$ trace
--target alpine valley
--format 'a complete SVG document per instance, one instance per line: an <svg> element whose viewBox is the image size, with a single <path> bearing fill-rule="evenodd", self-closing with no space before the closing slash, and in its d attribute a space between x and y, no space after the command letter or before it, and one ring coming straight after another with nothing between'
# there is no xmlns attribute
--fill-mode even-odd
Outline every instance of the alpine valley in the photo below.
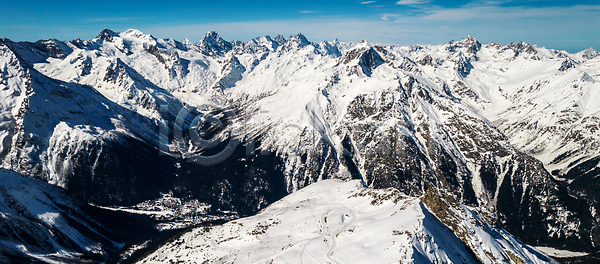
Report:
<svg viewBox="0 0 600 264"><path fill-rule="evenodd" d="M156 38L133 29L120 33L105 29L93 40L18 42L0 38L0 263L444 263L544 263L598 260L600 241L600 53L591 48L574 54L525 43L483 44L471 36L439 45L404 46L330 41L310 42L301 33L287 38L263 36L245 42L223 40L217 33L210 31L198 43Z"/></svg>

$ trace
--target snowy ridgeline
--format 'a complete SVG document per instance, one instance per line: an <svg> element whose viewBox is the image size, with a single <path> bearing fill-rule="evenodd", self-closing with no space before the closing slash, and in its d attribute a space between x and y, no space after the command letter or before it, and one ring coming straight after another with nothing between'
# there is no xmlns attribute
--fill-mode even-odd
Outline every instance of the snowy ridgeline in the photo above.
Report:
<svg viewBox="0 0 600 264"><path fill-rule="evenodd" d="M406 46L380 45L368 43L310 42L301 34L284 38L259 37L248 42L228 42L212 31L196 44L188 40L158 39L133 29L119 34L106 29L96 39L65 42L50 40L28 44L10 43L13 50L44 75L66 82L90 85L111 101L146 117L172 124L171 118L179 113L183 104L241 108L236 111L250 111L243 117L244 125L238 132L243 139L274 127L263 148L289 152L297 133L306 127L317 132L338 150L342 148L344 119L355 98L401 87L408 96L424 97L409 104L411 113L394 117L406 119L405 127L418 126L420 122L427 122L433 128L453 121L444 110L457 111L456 107L464 109L464 113L493 124L503 132L517 149L542 161L545 167L559 178L570 178L569 171L595 158L600 151L599 137L600 105L598 52L591 48L575 54L545 48L521 42L505 45L494 43L483 45L471 37L439 45ZM18 97L8 96L7 109L11 108L15 116L25 92L22 87ZM147 140L157 142L156 134L143 135L144 126L126 124ZM44 172L60 184L64 181L50 165ZM461 100L442 107L435 102L438 97ZM427 137L412 132L411 136L425 146ZM7 145L10 135L1 135ZM113 107L105 103L106 109L115 112ZM169 145L170 150L179 151L175 145ZM65 133L60 129L53 138ZM113 119L111 126L120 127ZM166 105L166 112L159 109Z"/></svg>
<svg viewBox="0 0 600 264"><path fill-rule="evenodd" d="M590 252L600 241L594 226L600 221L597 190L600 155L600 56L593 48L574 54L523 43L483 45L471 37L439 45L396 46L367 43L310 42L300 34L286 38L259 37L248 42L226 41L211 31L198 43L155 38L133 29L118 34L107 29L92 40L20 42L0 39L0 155L2 167L58 185L84 201L119 210L152 215L162 229L188 226L208 220L210 212L250 215L285 196L326 178L359 179L369 188L393 187L415 198L430 188L440 188L459 202L497 215L503 227L528 243ZM193 130L194 111L183 120L176 118L195 106L200 110L231 109L234 116L222 124L241 142L238 152L227 153L226 160L207 168L186 158L201 153L190 135L178 136L176 130ZM537 257L500 230L476 233L478 220L462 224L444 222L478 259L512 260L510 252L523 259ZM432 217L414 200L411 209L423 219L421 228L407 229L412 238L389 242L406 251L405 257L430 257L448 243L422 242ZM302 257L341 260L345 254L310 253L321 247L316 243L301 243ZM469 210L460 205L451 211L462 219L471 219ZM215 247L209 253L229 257L227 247ZM322 242L325 248L331 248L332 239ZM238 153L242 146L254 152ZM298 245L285 252L296 254ZM328 235L315 231L315 238ZM323 226L318 216L314 226ZM478 243L467 234L477 234ZM485 240L486 233L497 240ZM179 197L160 196L167 192Z"/></svg>
<svg viewBox="0 0 600 264"><path fill-rule="evenodd" d="M428 193L420 199L403 195L395 189L375 190L363 188L359 181L324 180L309 186L273 204L257 215L232 221L220 226L197 228L166 244L143 259L138 263L163 263L175 260L190 263L477 263L550 263L550 259L535 249L521 243L503 229L491 226L479 215L465 206L444 199L436 192Z"/></svg>

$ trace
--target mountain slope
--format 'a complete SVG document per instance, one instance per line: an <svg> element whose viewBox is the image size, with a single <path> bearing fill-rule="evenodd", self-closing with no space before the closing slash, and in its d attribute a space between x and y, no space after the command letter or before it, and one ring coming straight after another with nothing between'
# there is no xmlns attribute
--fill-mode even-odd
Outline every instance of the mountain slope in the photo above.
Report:
<svg viewBox="0 0 600 264"><path fill-rule="evenodd" d="M5 138L3 163L4 167L34 178L39 178L68 190L86 201L111 204L128 203L132 192L148 199L155 197L162 186L136 186L136 181L153 178L160 182L168 178L169 160L158 156L155 146L157 132L153 123L149 120L108 100L91 87L73 83L68 83L49 78L30 68L26 61L11 51L12 43L2 43L3 54L9 63L4 64L5 82L16 84L5 87L4 92L11 94L4 98L4 106L2 114L5 118L6 129L2 131ZM128 180L119 176L128 171L144 172L144 176L134 174ZM138 164L147 162L155 157L156 167L149 170L147 166ZM128 149L137 151L139 156L132 156L125 153Z"/></svg>
<svg viewBox="0 0 600 264"><path fill-rule="evenodd" d="M123 244L125 239L131 239L131 234L139 235L138 231L150 233L153 231L137 218L95 209L67 195L64 190L41 181L29 178L0 168L0 263L81 263L100 262L104 261L108 254L118 250ZM120 224L131 230L125 232L125 228L116 228L98 217L98 213L114 219L111 221L125 221L132 224Z"/></svg>
<svg viewBox="0 0 600 264"><path fill-rule="evenodd" d="M272 263L307 263L320 262L343 263L430 263L441 262L464 263L549 263L550 259L518 241L504 230L492 227L465 206L448 202L442 198L434 191L421 198L407 196L393 189L377 190L363 188L359 181L344 182L337 180L324 180L302 189L271 205L256 216L235 220L220 226L196 228L160 248L138 263L167 262L173 260L185 262L210 263L216 262L239 263L267 262ZM448 226L441 222L449 219L455 220L454 225ZM441 221L434 214L447 214ZM446 211L439 210L442 203ZM432 210L432 206L439 211Z"/></svg>
<svg viewBox="0 0 600 264"><path fill-rule="evenodd" d="M36 61L54 59L27 43L15 43L4 39L1 46L3 53L2 67L4 88L3 131L3 166L33 178L39 178L64 188L71 194L84 201L100 205L135 205L145 201L161 198L161 192L175 191L185 197L199 198L214 205L213 211L233 210L243 213L251 213L282 197L286 193L278 167L278 158L270 156L255 157L257 169L247 169L250 162L243 153L219 167L213 167L209 170L198 170L197 164L181 159L181 153L167 153L161 152L159 123L173 122L182 104L165 90L157 87L118 58L93 57L90 61L101 65L92 67L88 75L90 83L97 80L97 87L54 79L42 74L33 67ZM98 42L112 48L119 40L115 34L106 31L93 41L82 41L70 45L79 52L98 48ZM56 72L69 80L71 71L59 68ZM78 70L79 60L73 60L74 64L68 64ZM71 54L65 55L67 59L54 62L67 63ZM114 60L118 64L105 64ZM246 188L252 188L254 192L247 192ZM170 131L165 137L173 137ZM77 45L87 48L80 50ZM163 110L162 105L170 106Z"/></svg>

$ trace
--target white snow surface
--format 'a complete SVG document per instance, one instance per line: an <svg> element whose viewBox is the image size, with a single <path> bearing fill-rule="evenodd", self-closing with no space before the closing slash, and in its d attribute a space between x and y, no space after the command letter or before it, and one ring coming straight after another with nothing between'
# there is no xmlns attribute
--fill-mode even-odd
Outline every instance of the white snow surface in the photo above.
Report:
<svg viewBox="0 0 600 264"><path fill-rule="evenodd" d="M271 129L276 137L265 137L262 148L290 152L297 134L306 128L317 133L336 149L341 150L341 140L335 132L355 96L393 89L413 77L430 91L461 100L456 106L477 118L495 124L509 139L512 145L542 161L547 169L565 173L571 168L600 154L600 103L600 57L593 48L574 54L522 43L480 45L472 36L440 45L407 46L375 45L367 42L351 43L330 42L312 43L301 35L284 38L259 37L246 43L237 41L226 42L211 30L198 44L158 38L133 29L120 33L109 32L110 38L99 37L95 39L68 42L62 46L72 50L63 58L45 58L29 51L22 51L23 57L44 75L64 81L89 85L113 102L153 120L165 121L159 106L167 104L169 113L175 115L184 103L199 106L208 104L226 108L234 104L240 105L251 104L258 112L245 118L241 138ZM9 126L20 105L24 97L20 91L6 91L13 94L2 102L3 116L0 126ZM362 51L374 47L386 62L366 71L360 67L358 58L347 57L354 51ZM447 116L438 107L422 102L421 112L435 125L447 123ZM23 78L8 78L10 83L0 85L23 90ZM3 143L0 153L8 147L12 135L2 132L0 138ZM3 52L2 64L16 60L10 57L10 52ZM11 68L4 66L3 76L17 75ZM419 113L412 113L411 121L418 123Z"/></svg>
<svg viewBox="0 0 600 264"><path fill-rule="evenodd" d="M79 42L87 48L78 48L73 41L67 44L74 50L63 59L52 58L41 60L32 55L29 59L40 72L53 78L90 85L112 101L153 119L160 119L158 105L168 104L177 111L179 101L197 106L208 103L227 107L227 103L245 101L258 105L260 113L248 120L248 126L259 130L268 125L284 123L313 128L337 145L339 141L332 131L344 115L347 106L358 94L366 94L391 88L413 76L433 90L442 91L446 85L462 104L497 125L509 138L511 144L542 161L549 171L558 170L565 173L571 168L597 155L600 151L600 136L598 124L600 117L600 57L593 48L574 54L522 43L480 45L473 37L440 45L409 46L381 45L388 53L385 57L394 61L377 66L370 75L359 70L352 76L352 66L358 63L357 59L341 63L348 52L375 46L365 41L356 44L324 41L320 43L308 42L302 35L292 36L286 40L279 36L274 40L267 36L256 38L247 43L232 41L230 51L216 32L210 32L196 45L171 39L158 39L134 29L119 33L115 33L110 40L99 38ZM461 65L473 65L469 73L461 74ZM457 89L460 82L468 85L468 91ZM415 64L428 56L432 63ZM277 146L285 145L287 139L284 135ZM111 80L109 72L118 73Z"/></svg>
<svg viewBox="0 0 600 264"><path fill-rule="evenodd" d="M482 114L492 121L507 135L514 146L542 161L549 171L558 170L565 173L571 168L586 161L591 157L597 156L600 151L600 102L600 57L584 56L591 49L575 54L570 54L560 51L550 50L532 45L535 52L523 54L506 60L504 56L513 51L489 45L477 53L477 60L472 62L474 69L465 81L479 96L479 102L470 99L466 100L477 106ZM567 61L575 62L573 67L561 71L561 66ZM560 159L563 154L568 156Z"/></svg>
<svg viewBox="0 0 600 264"><path fill-rule="evenodd" d="M271 205L255 216L235 220L220 226L198 227L163 246L138 263L162 263L170 261L179 261L185 263L471 263L475 261L459 238L435 217L418 197L409 197L393 189L377 190L363 188L360 181L323 180L296 192ZM548 263L550 259L521 243L505 231L492 228L488 224L480 225L474 223L485 223L466 207L461 207L465 214L461 225L469 230L477 240L469 240L477 257L485 263L511 263L508 251L528 263Z"/></svg>
<svg viewBox="0 0 600 264"><path fill-rule="evenodd" d="M498 127L510 144L542 161L547 169L566 173L570 168L600 155L600 56L592 49L573 54L522 43L482 45L470 37L440 45L406 46L330 42L312 43L300 35L283 38L259 37L247 43L232 41L229 46L212 31L196 45L187 40L158 39L133 29L89 40L67 42L60 45L68 51L64 58L47 57L23 48L19 54L40 73L27 71L8 47L0 44L0 129L0 154L4 168L31 170L55 185L63 186L66 180L60 170L68 171L69 159L61 159L59 150L69 153L84 150L119 133L129 133L155 144L158 140L148 121L169 123L167 116L177 114L183 104L198 106L210 104L225 108L235 105L248 106L257 112L240 117L244 123L237 126L240 139L262 134L261 148L289 157L285 162L289 178L300 163L295 155L304 153L323 139L339 153L343 153L342 139L348 126L373 122L378 116L368 117L360 124L349 124L347 113L350 103L359 97L396 103L400 118L386 120L373 134L386 135L391 127L416 140L421 153L428 154L426 137L431 137L457 160L466 160L467 153L457 147L455 140L462 131L453 131L451 118L462 115L473 119L472 128ZM281 251L283 256L301 256L307 261L337 261L350 254L341 247L327 254L333 243L332 234L368 218L373 207L353 207L346 203L341 207L325 207L303 202L318 209L312 225L306 228L314 233L297 233L288 240L300 244ZM453 259L458 256L445 255L451 243L443 232L436 229L442 240L418 246L416 233L427 238L426 217L417 200L405 201L405 209L389 204L380 205L408 214L411 225L395 227L413 233L413 239L390 239L387 233L368 232L354 238L383 236L381 244L390 252L404 248L407 256L417 258L422 251L425 259ZM484 194L478 169L467 161L457 174L470 175L479 203L493 206L496 194ZM359 216L333 226L323 225L321 216L331 208L339 215L355 213ZM230 252L231 246L195 241L212 250L204 258L242 256ZM376 50L385 62L363 67L358 56L369 49ZM504 256L494 243L504 244L493 239L481 244L496 257ZM245 260L260 259L262 255L247 246ZM350 179L349 172L342 167L332 178ZM290 192L301 189L296 180L285 179ZM508 248L524 259L532 256L514 246ZM360 171L368 161L356 153L356 160ZM33 93L27 90L30 81L36 82L40 88ZM235 225L230 223L217 230L229 233ZM281 227L258 216L272 230ZM148 119L142 122L124 108ZM22 111L28 111L31 117L23 121ZM41 99L54 107L44 109ZM52 214L40 216L47 221L53 219ZM425 125L430 129L429 133L417 129ZM365 252L355 248L357 259ZM23 146L15 147L24 138L28 139ZM505 241L511 241L508 236L499 231ZM358 203L365 197L348 199ZM280 201L265 212L282 205ZM354 188L341 186L347 193ZM271 249L274 242L264 239ZM273 258L280 253L266 252ZM353 236L348 231L338 236ZM250 233L258 225L247 227ZM401 96L413 97L403 102ZM288 227L303 224L290 222ZM167 105L166 113L160 108Z"/></svg>
<svg viewBox="0 0 600 264"><path fill-rule="evenodd" d="M569 257L579 257L588 255L590 253L582 252L575 252L566 250L562 250L546 247L534 247L538 250L549 256L554 257L560 257L564 258Z"/></svg>
<svg viewBox="0 0 600 264"><path fill-rule="evenodd" d="M11 171L0 169L0 224L3 229L3 235L0 239L0 249L3 253L11 251L18 252L34 259L48 263L60 263L64 261L81 258L81 252L104 253L103 245L94 239L102 238L107 242L111 241L96 229L100 226L87 216L77 207L83 204L74 200L60 189L41 181L28 178ZM73 225L73 221L78 221L77 225ZM67 246L64 241L71 243ZM4 260L1 255L0 262ZM31 243L33 239L37 243ZM115 246L121 246L113 242Z"/></svg>

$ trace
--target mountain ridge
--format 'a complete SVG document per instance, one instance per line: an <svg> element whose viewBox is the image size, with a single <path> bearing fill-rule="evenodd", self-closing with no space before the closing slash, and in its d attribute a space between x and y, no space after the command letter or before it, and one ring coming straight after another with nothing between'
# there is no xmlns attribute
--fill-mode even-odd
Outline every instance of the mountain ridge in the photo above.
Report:
<svg viewBox="0 0 600 264"><path fill-rule="evenodd" d="M593 188L597 183L599 157L598 136L593 133L593 124L599 114L593 100L600 76L593 48L574 54L521 43L483 45L473 37L438 45L397 46L367 43L310 42L301 34L284 38L259 37L248 42L226 41L211 31L198 43L155 38L133 29L119 34L105 29L96 39L66 42L40 41L35 44L2 41L2 48L15 59L4 57L1 63L3 87L21 87L31 77L34 94L18 97L36 104L18 110L19 103L11 102L3 113L8 131L25 131L27 148L23 150L32 162L3 158L3 166L40 179L69 179L86 183L87 189L61 185L70 193L90 203L115 197L104 205L132 205L161 197L159 192L172 191L176 195L209 203L214 211L236 211L246 217L287 195L323 179L359 179L370 188L396 188L408 195L419 196L432 187L443 189L461 203L488 208L495 213L504 227L526 243L592 251L597 247L599 195ZM53 87L52 96L90 89L90 102L98 106L95 112L118 125L119 145L89 132L103 127L98 119L88 118L85 129L64 123L42 132L30 124L20 125L19 110L27 118L46 112L43 101L30 99L40 97L45 84ZM228 145L227 135L238 142L229 160L207 168L183 157L216 155ZM209 150L189 132L208 121L220 127L215 131L224 141ZM135 153L134 162L150 162L160 188L148 181L131 162L129 152ZM16 133L2 134L3 150L15 149ZM121 166L101 169L108 164L89 162L79 166L81 160L123 161ZM548 90L563 95L577 104L559 104L564 97L552 97ZM91 173L74 174L61 168L78 167ZM133 190L126 202L117 202L125 190ZM115 182L107 186L88 179L100 178ZM536 140L522 141L523 134L539 135ZM67 135L86 135L94 144L85 143L85 138ZM59 153L66 153L84 158L70 159ZM194 106L194 111L182 112L184 106ZM555 149L553 145L561 137L566 139ZM52 149L42 142L52 138ZM561 113L560 119L548 118L557 112ZM117 182L124 188L111 189ZM185 131L179 139L176 129ZM550 102L539 108L542 99ZM14 70L24 78L14 78ZM30 140L41 135L43 141Z"/></svg>

